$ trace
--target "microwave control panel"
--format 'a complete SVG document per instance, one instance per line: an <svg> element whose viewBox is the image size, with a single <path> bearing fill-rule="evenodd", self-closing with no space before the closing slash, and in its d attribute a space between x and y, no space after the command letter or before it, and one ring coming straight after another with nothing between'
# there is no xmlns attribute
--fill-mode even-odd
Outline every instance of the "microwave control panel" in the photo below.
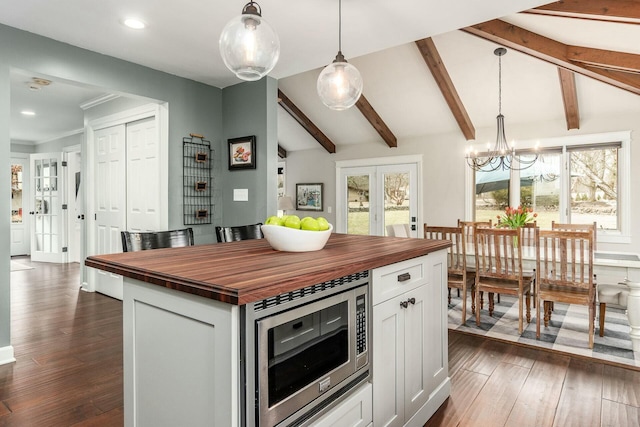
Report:
<svg viewBox="0 0 640 427"><path fill-rule="evenodd" d="M367 350L367 342L366 338L367 332L366 317L366 295L365 294L357 296L356 302L356 355L359 355L363 353Z"/></svg>

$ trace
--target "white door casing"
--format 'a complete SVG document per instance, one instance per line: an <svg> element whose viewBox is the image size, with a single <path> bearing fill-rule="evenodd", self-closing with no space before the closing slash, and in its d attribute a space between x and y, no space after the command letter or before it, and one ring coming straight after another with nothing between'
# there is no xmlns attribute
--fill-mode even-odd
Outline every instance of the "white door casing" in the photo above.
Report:
<svg viewBox="0 0 640 427"><path fill-rule="evenodd" d="M84 206L85 219L84 227L86 239L82 251L81 259L94 254L107 253L102 251L103 242L100 241L97 222L98 214L98 204L97 193L108 189L98 175L96 168L97 160L97 135L102 129L123 125L127 135L127 124L131 125L133 144L146 144L146 148L132 150L139 152L129 154L133 160L137 157L148 159L137 163L145 163L146 172L141 172L142 192L147 199L145 203L140 199L135 201L134 208L143 212L133 222L158 224L154 229L168 229L168 113L167 104L148 104L143 106L90 121L85 129L86 140L83 152L84 173L82 185L85 191ZM83 266L81 270L82 289L89 292L98 291L122 299L122 279L109 278L111 283L107 290L98 282L106 276L99 276L99 270ZM136 189L131 190L126 187L133 182L131 177L136 171L129 170L125 174L124 183L120 191L125 200L122 206L124 217L124 223L114 224L114 228L128 229L127 193ZM118 250L121 251L121 239L118 230L117 235ZM152 143L148 142L152 133L157 140ZM149 155L150 150L155 150L155 154ZM155 131L150 131L149 127L154 127ZM127 163L126 153L123 162Z"/></svg>
<svg viewBox="0 0 640 427"><path fill-rule="evenodd" d="M67 195L68 239L68 262L81 262L81 243L82 227L83 221L81 216L83 213L82 208L83 204L82 202L81 169L81 162L82 156L80 151L70 151L67 155Z"/></svg>

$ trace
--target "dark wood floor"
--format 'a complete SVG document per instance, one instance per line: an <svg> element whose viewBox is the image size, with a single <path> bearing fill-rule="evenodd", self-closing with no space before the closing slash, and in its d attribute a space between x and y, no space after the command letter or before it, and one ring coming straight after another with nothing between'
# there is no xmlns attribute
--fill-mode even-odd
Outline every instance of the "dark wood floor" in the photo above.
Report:
<svg viewBox="0 0 640 427"><path fill-rule="evenodd" d="M79 291L79 264L63 265L31 262L27 259L16 259L21 263L34 265L36 269L11 272L11 331L16 363L0 366L0 426L102 426L123 426L122 303L100 294Z"/></svg>
<svg viewBox="0 0 640 427"><path fill-rule="evenodd" d="M17 363L0 366L0 426L38 427L43 426L123 426L122 329L122 302L96 293L86 293L79 290L79 266L33 263L36 269L11 272L12 302L12 342L15 348ZM517 346L457 332L449 332L449 353L452 395L426 426L471 426L475 427L512 426L522 427L567 426L640 426L640 372L603 364L595 361Z"/></svg>

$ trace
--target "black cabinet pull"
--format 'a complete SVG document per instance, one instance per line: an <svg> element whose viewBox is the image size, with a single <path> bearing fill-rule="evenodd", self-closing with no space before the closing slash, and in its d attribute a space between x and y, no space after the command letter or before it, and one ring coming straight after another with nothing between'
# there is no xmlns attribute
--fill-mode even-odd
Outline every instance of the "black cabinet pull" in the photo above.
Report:
<svg viewBox="0 0 640 427"><path fill-rule="evenodd" d="M401 309L402 308L407 308L408 306L408 301L404 301L400 302Z"/></svg>
<svg viewBox="0 0 640 427"><path fill-rule="evenodd" d="M292 325L293 330L294 329L298 329L302 327L303 325L303 323L301 322L297 322Z"/></svg>
<svg viewBox="0 0 640 427"><path fill-rule="evenodd" d="M408 304L409 303L413 305L415 305L416 300L414 299L416 298L411 297L413 298L409 298L408 300Z"/></svg>
<svg viewBox="0 0 640 427"><path fill-rule="evenodd" d="M408 273L403 273L397 276L397 278L398 282L402 282L407 281L411 279L411 277L410 273L406 272Z"/></svg>

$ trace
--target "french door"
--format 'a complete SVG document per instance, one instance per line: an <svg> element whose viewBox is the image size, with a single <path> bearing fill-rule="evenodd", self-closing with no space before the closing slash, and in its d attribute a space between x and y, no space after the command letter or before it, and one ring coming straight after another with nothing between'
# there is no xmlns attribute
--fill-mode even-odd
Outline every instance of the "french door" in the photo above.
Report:
<svg viewBox="0 0 640 427"><path fill-rule="evenodd" d="M353 234L378 235L383 236L388 234L388 225L405 224L409 225L411 237L418 237L418 232L417 228L418 218L417 164L413 163L401 164L354 167L345 167L340 169L340 179L338 195L340 202L338 208L340 212L337 216L338 232Z"/></svg>
<svg viewBox="0 0 640 427"><path fill-rule="evenodd" d="M62 263L66 262L67 249L66 242L66 219L62 211L66 208L63 168L63 153L45 153L41 154L31 154L30 159L30 169L32 193L30 215L32 219L31 234L31 257L32 261Z"/></svg>

